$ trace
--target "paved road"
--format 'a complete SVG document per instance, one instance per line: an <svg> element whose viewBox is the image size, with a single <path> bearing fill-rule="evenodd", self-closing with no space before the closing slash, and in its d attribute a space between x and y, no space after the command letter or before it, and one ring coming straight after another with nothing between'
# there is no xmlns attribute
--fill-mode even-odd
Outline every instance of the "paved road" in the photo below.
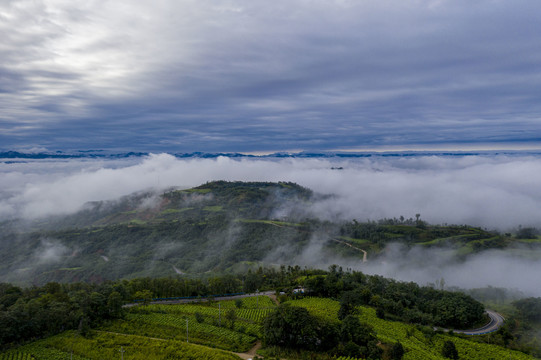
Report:
<svg viewBox="0 0 541 360"><path fill-rule="evenodd" d="M485 310L490 319L489 323L477 329L465 330L453 330L454 333L461 333L467 335L481 335L497 331L503 324L505 319L498 313L491 310ZM260 296L267 296L274 295L275 291L268 291L256 293L212 298L217 301L230 300L241 298ZM208 298L196 298L192 299L166 300L155 301L151 301L150 304L175 304L199 302L204 302L208 301ZM122 307L129 307L141 305L143 304L141 302L126 304ZM450 331L447 329L441 329L444 331Z"/></svg>
<svg viewBox="0 0 541 360"><path fill-rule="evenodd" d="M252 297L259 296L267 296L275 294L275 291L267 291L263 292L256 293L219 297L213 297L213 300L217 301L232 300L240 298ZM209 298L205 298L200 298L185 299L171 300L163 300L151 301L150 304L179 304L184 303L203 302L207 302ZM142 305L142 301L137 303L131 303L123 305L124 308Z"/></svg>
<svg viewBox="0 0 541 360"><path fill-rule="evenodd" d="M490 319L490 322L484 326L480 328L469 330L452 330L456 333L461 333L467 335L481 335L497 331L503 324L505 319L499 313L489 310L485 310Z"/></svg>

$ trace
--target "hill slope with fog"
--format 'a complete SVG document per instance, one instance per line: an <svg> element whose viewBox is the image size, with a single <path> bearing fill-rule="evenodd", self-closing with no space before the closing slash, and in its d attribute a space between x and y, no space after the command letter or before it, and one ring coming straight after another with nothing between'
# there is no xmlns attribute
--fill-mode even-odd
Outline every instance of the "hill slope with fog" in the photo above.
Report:
<svg viewBox="0 0 541 360"><path fill-rule="evenodd" d="M377 222L332 222L319 220L310 211L312 205L327 198L293 183L247 182L216 181L186 190L171 189L164 192L139 192L113 201L88 203L83 210L72 215L38 220L26 224L7 222L2 224L0 247L0 281L41 284L50 281L98 281L145 276L174 276L178 274L194 275L212 271L236 271L263 265L294 264L324 268L334 263L370 272L368 267L386 263L396 257L396 261L404 261L404 256L392 252L399 245L403 254L417 248L448 255L447 261L465 261L474 254L493 249L515 249L519 243L532 249L538 248L536 239L522 240L470 226L430 225L424 222L418 213L415 218L384 219ZM411 258L410 264L414 266L419 259Z"/></svg>

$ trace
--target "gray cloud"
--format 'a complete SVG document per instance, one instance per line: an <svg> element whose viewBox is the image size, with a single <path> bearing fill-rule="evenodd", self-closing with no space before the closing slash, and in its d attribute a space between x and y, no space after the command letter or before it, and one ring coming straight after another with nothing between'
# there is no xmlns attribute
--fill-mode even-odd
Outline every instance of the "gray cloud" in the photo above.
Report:
<svg viewBox="0 0 541 360"><path fill-rule="evenodd" d="M475 2L426 0L413 2L342 1L274 2L234 0L218 4L211 1L163 1L151 4L141 1L96 1L84 5L55 0L4 2L0 6L0 32L3 42L0 70L1 142L4 147L22 147L30 143L53 148L134 148L134 144L146 150L213 151L240 151L286 149L321 149L437 143L539 141L539 63L541 51L535 0L521 0L511 3L493 0Z"/></svg>
<svg viewBox="0 0 541 360"><path fill-rule="evenodd" d="M483 288L489 286L510 289L524 296L541 296L541 291L537 285L538 281L538 275L541 270L541 262L538 257L538 251L527 249L508 251L491 250L472 255L463 260L458 260L453 250L438 248L413 247L409 248L401 244L389 244L380 256L369 256L366 262L362 262L360 258L356 260L342 258L324 249L325 239L312 239L311 243L292 262L298 265L326 269L333 264L338 264L345 269L349 268L369 274L376 274L402 281L413 281L422 285L436 285L443 279L446 288L460 288L464 289ZM268 261L279 259L281 254L291 254L292 248L282 248L269 255Z"/></svg>
<svg viewBox="0 0 541 360"><path fill-rule="evenodd" d="M71 251L59 241L54 239L41 239L40 246L36 250L33 255L33 261L35 261L39 264L49 263L54 262L58 262L64 256L68 254Z"/></svg>

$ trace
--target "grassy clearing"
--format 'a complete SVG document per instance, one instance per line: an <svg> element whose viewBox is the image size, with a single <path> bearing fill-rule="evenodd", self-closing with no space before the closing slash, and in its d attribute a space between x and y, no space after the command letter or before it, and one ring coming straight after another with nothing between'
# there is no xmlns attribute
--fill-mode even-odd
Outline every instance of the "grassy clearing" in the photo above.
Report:
<svg viewBox="0 0 541 360"><path fill-rule="evenodd" d="M361 245L370 244L371 242L370 240L364 239L360 239L343 236L341 236L337 238L357 245Z"/></svg>
<svg viewBox="0 0 541 360"><path fill-rule="evenodd" d="M190 193L194 193L205 194L209 193L213 190L206 188L193 188L191 189L181 190L180 192Z"/></svg>
<svg viewBox="0 0 541 360"><path fill-rule="evenodd" d="M438 245L444 243L454 243L454 242L466 240L470 235L457 235L455 236L448 237L442 238L438 238L428 241L415 243L418 245L429 246L434 245Z"/></svg>
<svg viewBox="0 0 541 360"><path fill-rule="evenodd" d="M128 224L135 225L143 225L147 224L147 222L139 219L134 219L130 220Z"/></svg>
<svg viewBox="0 0 541 360"><path fill-rule="evenodd" d="M516 239L513 241L517 243L534 244L541 244L541 237L538 236L537 238L529 239Z"/></svg>
<svg viewBox="0 0 541 360"><path fill-rule="evenodd" d="M303 224L297 223L286 222L282 221L268 220L248 219L238 219L235 221L245 223L256 223L272 225L277 226L283 226L298 227L303 226Z"/></svg>
<svg viewBox="0 0 541 360"><path fill-rule="evenodd" d="M223 206L219 205L215 205L217 206L206 206L202 209L205 211L212 212L216 212L223 211Z"/></svg>
<svg viewBox="0 0 541 360"><path fill-rule="evenodd" d="M167 209L160 212L160 215L165 215L176 214L180 213L194 209L193 207L185 207L187 208L175 209Z"/></svg>

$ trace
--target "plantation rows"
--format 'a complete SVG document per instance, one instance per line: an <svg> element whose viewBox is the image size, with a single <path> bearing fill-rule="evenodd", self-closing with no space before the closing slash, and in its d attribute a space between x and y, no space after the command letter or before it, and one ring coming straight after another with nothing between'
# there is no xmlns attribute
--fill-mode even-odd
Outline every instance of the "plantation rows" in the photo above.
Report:
<svg viewBox="0 0 541 360"><path fill-rule="evenodd" d="M227 322L226 318L227 310L220 310L204 306L192 305L186 306L188 305L152 305L152 307L148 307L142 311L135 311L135 313L145 314L151 311L151 313L163 314L167 314L181 318L188 318L192 321L196 321L195 315L198 314L203 317L205 323L221 326L225 326ZM272 310L254 309L234 309L237 317L237 327L244 327L247 333L257 336L260 336L260 326L258 323Z"/></svg>
<svg viewBox="0 0 541 360"><path fill-rule="evenodd" d="M211 305L195 304L161 305L150 305L131 310L134 312L145 313L149 312L156 313L160 313L175 314L180 316L193 315L197 313L207 318L211 318L217 322L220 317L223 325L225 320L225 316L228 311L234 310L238 321L243 321L242 326L249 330L248 332L255 335L260 335L259 326L253 323L260 324L265 317L275 308L275 304L267 296L261 297L260 302L265 306L257 308L243 305L240 309L234 306L234 301L229 301L221 302L221 310L216 303ZM248 305L255 304L252 300ZM253 298L246 298L251 300Z"/></svg>
<svg viewBox="0 0 541 360"><path fill-rule="evenodd" d="M0 354L0 360L32 360L36 358L27 353L13 352L9 353Z"/></svg>
<svg viewBox="0 0 541 360"><path fill-rule="evenodd" d="M236 345L245 350L249 349L251 345L255 342L256 338L224 327L220 327L205 323L198 323L193 316L188 319L188 329L194 338L214 339L219 344L226 344L230 346ZM147 315L141 314L136 314L130 315L130 319L147 323L159 326L169 326L178 328L184 338L186 334L186 319L175 315L152 313ZM222 323L225 325L225 318Z"/></svg>
<svg viewBox="0 0 541 360"><path fill-rule="evenodd" d="M99 331L110 332L114 333L139 336L169 340L174 340L186 342L186 333L185 329L180 329L172 326L160 325L140 321L133 320L121 322L119 321L115 322ZM244 351L243 347L239 346L235 339L230 339L225 342L215 337L205 334L198 333L198 334L191 332L189 336L189 342L220 349L232 351Z"/></svg>
<svg viewBox="0 0 541 360"><path fill-rule="evenodd" d="M338 322L337 314L340 306L338 301L326 298L307 297L299 300L290 301L291 305L303 307L307 308L311 314L324 319L331 322Z"/></svg>
<svg viewBox="0 0 541 360"><path fill-rule="evenodd" d="M254 309L259 308L273 308L277 305L267 296L260 295L260 296L241 298L242 302L242 308L250 308ZM236 307L236 300L228 300L226 301L220 301L222 308L232 308ZM215 302L212 306L216 307L218 306Z"/></svg>
<svg viewBox="0 0 541 360"><path fill-rule="evenodd" d="M25 353L12 353L8 352L0 355L1 360L43 360L63 360L67 359L82 360L91 360L86 357L80 356L76 354L71 355L71 350L68 350L67 347L63 350L61 350L51 346L45 342L39 343L34 343L24 346Z"/></svg>
<svg viewBox="0 0 541 360"><path fill-rule="evenodd" d="M238 317L244 319L252 321L257 323L261 323L266 316L274 310L269 308L268 308L266 309L240 309L236 311Z"/></svg>
<svg viewBox="0 0 541 360"><path fill-rule="evenodd" d="M81 337L71 330L59 335L21 347L18 351L24 351L29 357L20 359L24 360L29 359L46 360L65 360L71 358L71 349L73 349L73 360L103 359L121 359L121 346L124 353L124 359L140 360L183 359L222 360L238 360L239 356L216 349L212 349L180 341L151 339L138 336L104 333L97 332L88 338ZM8 353L4 353L0 359L4 360Z"/></svg>

